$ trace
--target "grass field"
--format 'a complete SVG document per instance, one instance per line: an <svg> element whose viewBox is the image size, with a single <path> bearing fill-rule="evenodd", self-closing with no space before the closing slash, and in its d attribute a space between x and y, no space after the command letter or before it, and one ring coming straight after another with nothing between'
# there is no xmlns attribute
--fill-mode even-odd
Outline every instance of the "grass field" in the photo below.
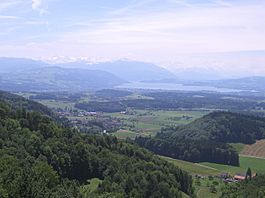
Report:
<svg viewBox="0 0 265 198"><path fill-rule="evenodd" d="M245 173L248 167L251 168L252 172L261 173L265 173L265 159L259 159L257 158L240 156L240 167L231 166L218 164L205 162L200 164L208 166L216 169L222 172L226 172L231 174L232 175L236 174L237 173Z"/></svg>
<svg viewBox="0 0 265 198"><path fill-rule="evenodd" d="M245 145L246 144L240 143L230 143L230 144L238 153L242 153L240 152L244 149Z"/></svg>
<svg viewBox="0 0 265 198"><path fill-rule="evenodd" d="M265 158L265 140L261 140L257 141L255 144L249 145L245 145L241 152L240 153L241 155L252 156L256 157Z"/></svg>
<svg viewBox="0 0 265 198"><path fill-rule="evenodd" d="M162 158L172 163L177 166L183 170L187 171L188 172L193 175L197 175L195 174L202 175L207 175L205 176L212 175L217 175L221 173L222 172L211 167L209 167L194 163L180 160L174 159L168 157L160 156Z"/></svg>
<svg viewBox="0 0 265 198"><path fill-rule="evenodd" d="M173 159L168 157L160 156L162 158L175 165L185 171L189 172L189 174L193 175L193 179L194 181L193 185L195 188L195 193L198 198L215 198L220 197L221 188L223 184L223 183L220 179L212 177L211 181L208 177L209 176L214 176L218 175L222 173L222 171L216 169L208 166L195 163L193 163L185 161ZM212 193L210 187L212 184L213 186L214 180L217 185L215 185L215 187L217 191L216 193ZM205 177L202 178L196 178L195 175L200 175Z"/></svg>

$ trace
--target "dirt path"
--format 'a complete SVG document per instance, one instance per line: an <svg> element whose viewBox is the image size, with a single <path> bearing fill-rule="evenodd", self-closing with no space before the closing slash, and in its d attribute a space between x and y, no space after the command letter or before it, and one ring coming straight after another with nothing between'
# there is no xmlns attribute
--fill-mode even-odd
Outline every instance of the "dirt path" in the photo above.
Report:
<svg viewBox="0 0 265 198"><path fill-rule="evenodd" d="M195 163L196 165L206 168L213 170L219 171L221 171L215 168L204 165L197 163Z"/></svg>

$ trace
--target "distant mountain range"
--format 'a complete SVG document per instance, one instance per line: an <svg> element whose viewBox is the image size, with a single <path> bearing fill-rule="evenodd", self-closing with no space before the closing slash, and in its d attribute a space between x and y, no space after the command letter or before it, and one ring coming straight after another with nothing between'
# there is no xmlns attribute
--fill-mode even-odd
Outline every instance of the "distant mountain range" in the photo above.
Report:
<svg viewBox="0 0 265 198"><path fill-rule="evenodd" d="M80 69L76 69L64 68L53 65L48 64L41 61L36 61L28 59L8 58L1 58L0 61L0 89L4 90L13 91L81 91L98 89L105 88L110 88L128 82L120 78L111 73L103 71L96 70Z"/></svg>
<svg viewBox="0 0 265 198"><path fill-rule="evenodd" d="M41 61L37 61L29 59L19 58L0 58L0 74L7 73L12 73L17 72L15 73L23 72L26 70L28 70L40 68L49 66L49 65Z"/></svg>
<svg viewBox="0 0 265 198"><path fill-rule="evenodd" d="M172 73L165 69L156 65L148 63L136 61L122 60L118 60L120 61L108 62L93 64L88 64L85 62L76 62L70 63L60 64L61 67L68 68L80 68L94 70L98 70L108 72L113 74L120 78L124 79L127 81L135 82L135 81L139 82L140 81L155 81L167 79L176 79L176 76Z"/></svg>
<svg viewBox="0 0 265 198"><path fill-rule="evenodd" d="M41 67L39 68L17 72L2 74L0 80L0 89L4 90L17 91L82 91L98 89L105 88L111 88L126 82L125 80L121 79L110 73L102 71L95 70L75 69L68 69L57 67Z"/></svg>
<svg viewBox="0 0 265 198"><path fill-rule="evenodd" d="M77 62L54 65L35 60L15 58L0 58L0 89L11 91L78 91L93 90L107 88L112 88L114 87L130 81L155 80L159 80L171 78L175 78L175 76L167 70L152 64L133 61L120 61L95 64L91 65L84 62Z"/></svg>
<svg viewBox="0 0 265 198"><path fill-rule="evenodd" d="M236 79L220 80L221 76L217 72L213 70L193 68L177 72L179 73L174 74L163 68L153 64L136 61L123 60L111 62L93 64L89 64L86 62L76 62L56 64L50 64L40 61L18 58L0 58L0 89L10 91L81 91L111 88L130 82L166 83L176 84L183 83L186 85L207 86L245 90L253 90L265 92L265 77L251 77Z"/></svg>

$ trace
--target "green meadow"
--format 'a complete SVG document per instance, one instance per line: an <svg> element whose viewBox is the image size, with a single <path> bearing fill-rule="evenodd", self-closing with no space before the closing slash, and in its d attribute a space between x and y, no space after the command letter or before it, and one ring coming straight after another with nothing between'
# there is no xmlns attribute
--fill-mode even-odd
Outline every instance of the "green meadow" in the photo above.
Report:
<svg viewBox="0 0 265 198"><path fill-rule="evenodd" d="M109 115L109 116L121 119L124 125L123 130L124 128L124 135L125 137L128 131L135 133L135 136L140 135L145 136L145 135L149 136L149 135L153 136L154 135L161 130L162 127L170 126L174 125L174 126L187 124L195 120L210 112L208 111L166 111L144 110L134 110L131 114L111 113L106 113L103 115ZM122 132L120 131L113 134L119 137ZM128 138L132 138L131 132L128 137Z"/></svg>

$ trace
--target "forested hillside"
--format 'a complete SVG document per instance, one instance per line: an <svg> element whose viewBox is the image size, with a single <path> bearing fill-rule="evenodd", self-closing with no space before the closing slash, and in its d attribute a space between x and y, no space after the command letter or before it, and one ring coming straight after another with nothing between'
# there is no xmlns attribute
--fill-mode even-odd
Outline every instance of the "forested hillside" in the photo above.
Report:
<svg viewBox="0 0 265 198"><path fill-rule="evenodd" d="M185 126L181 126L171 130L167 130L167 133L174 137L181 137L187 139L195 139L193 140L202 139L209 140L218 142L235 143L245 143L250 144L255 142L255 140L261 139L265 137L265 119L261 117L251 116L234 113L228 112L213 112ZM168 136L165 132L163 136Z"/></svg>
<svg viewBox="0 0 265 198"><path fill-rule="evenodd" d="M0 101L0 194L2 198L17 197L33 198L46 197L118 197L181 197L181 191L192 194L192 179L188 174L180 169L145 150L129 143L118 141L115 137L107 136L96 136L81 134L68 128L62 128L52 121L49 117L37 112L29 112L13 106L9 103ZM89 187L87 180L96 178L100 181L97 187L92 191Z"/></svg>
<svg viewBox="0 0 265 198"><path fill-rule="evenodd" d="M135 141L140 145L158 154L194 162L201 162L205 161L239 166L238 155L234 149L226 143L232 143L236 142L243 143L252 143L259 139L264 138L265 132L265 122L264 118L238 114L239 113L221 112L214 112L194 121L189 124L177 127L170 127L164 128L153 138L149 137L149 138L138 137Z"/></svg>
<svg viewBox="0 0 265 198"><path fill-rule="evenodd" d="M154 138L150 137L137 137L135 140L137 144L152 151L157 154L177 159L193 162L211 162L239 166L239 159L238 155L234 149L230 146L226 144L205 140L194 140L186 139L175 137L162 137L158 135Z"/></svg>
<svg viewBox="0 0 265 198"><path fill-rule="evenodd" d="M24 109L30 111L36 111L43 114L53 117L54 115L52 111L50 109L43 105L34 101L28 100L20 96L9 93L4 91L0 91L0 102L4 102L9 104L13 109Z"/></svg>

